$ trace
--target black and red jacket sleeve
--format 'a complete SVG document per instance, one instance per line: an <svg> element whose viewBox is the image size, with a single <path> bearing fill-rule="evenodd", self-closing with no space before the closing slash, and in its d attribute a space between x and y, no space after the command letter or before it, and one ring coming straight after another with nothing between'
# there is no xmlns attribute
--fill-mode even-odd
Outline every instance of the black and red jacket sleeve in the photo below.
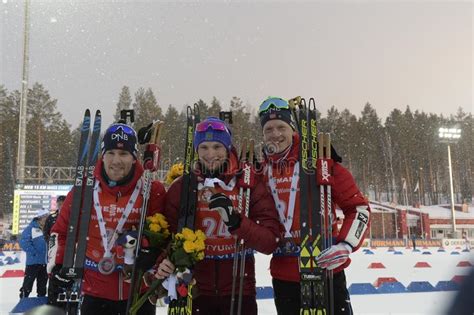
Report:
<svg viewBox="0 0 474 315"><path fill-rule="evenodd" d="M354 179L350 172L338 163L334 163L333 171L334 183L332 190L334 202L342 209L344 216L343 224L337 236L336 243L344 242L350 245L354 251L360 247L364 239L369 226L370 218L370 209L368 201L360 191L356 184Z"/></svg>
<svg viewBox="0 0 474 315"><path fill-rule="evenodd" d="M249 218L243 216L239 228L232 230L231 233L243 239L247 247L252 248L264 254L270 254L277 248L280 226L280 224L278 215L272 195L263 182L263 177L257 179L256 184L251 191L249 209Z"/></svg>

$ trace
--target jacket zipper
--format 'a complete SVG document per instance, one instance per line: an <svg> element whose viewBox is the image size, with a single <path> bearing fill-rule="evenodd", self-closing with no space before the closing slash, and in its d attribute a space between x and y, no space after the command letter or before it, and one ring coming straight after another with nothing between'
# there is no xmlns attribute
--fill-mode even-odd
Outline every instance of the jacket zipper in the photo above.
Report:
<svg viewBox="0 0 474 315"><path fill-rule="evenodd" d="M118 193L116 195L116 201L117 203L119 199L122 195L120 191L118 191Z"/></svg>
<svg viewBox="0 0 474 315"><path fill-rule="evenodd" d="M215 260L215 284L214 282L215 286L215 292L216 296L219 296L218 283L218 279L219 271L218 273L219 268L218 263L219 265L219 260Z"/></svg>
<svg viewBox="0 0 474 315"><path fill-rule="evenodd" d="M122 274L119 270L119 300L123 300L123 283Z"/></svg>

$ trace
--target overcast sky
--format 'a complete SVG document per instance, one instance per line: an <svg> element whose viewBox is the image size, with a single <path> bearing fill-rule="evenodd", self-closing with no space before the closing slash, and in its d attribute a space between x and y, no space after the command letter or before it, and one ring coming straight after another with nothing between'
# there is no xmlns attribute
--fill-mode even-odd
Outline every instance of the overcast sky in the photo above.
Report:
<svg viewBox="0 0 474 315"><path fill-rule="evenodd" d="M106 125L110 123L122 85L128 85L134 93L138 87L152 88L160 105L165 108L170 104L181 107L201 99L209 103L214 95L224 104L228 104L232 96L241 97L244 103L256 106L269 95L287 98L299 95L316 97L320 111L324 112L333 105L342 111L345 107L358 116L366 102L370 102L383 120L395 107L404 110L407 104L414 109L441 114L453 114L459 106L473 113L473 72L473 2L429 1L335 1L302 2L298 1L221 2L100 1L30 1L30 86L39 81L58 102L58 108L69 122L76 127L86 107L103 110ZM0 83L10 90L21 88L24 1L0 0Z"/></svg>

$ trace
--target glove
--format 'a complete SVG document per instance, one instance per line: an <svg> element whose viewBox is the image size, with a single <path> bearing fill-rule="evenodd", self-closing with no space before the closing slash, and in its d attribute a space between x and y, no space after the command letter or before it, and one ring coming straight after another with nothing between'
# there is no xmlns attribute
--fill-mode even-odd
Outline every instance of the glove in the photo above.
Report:
<svg viewBox="0 0 474 315"><path fill-rule="evenodd" d="M63 289L68 289L73 285L74 281L73 279L68 278L61 273L62 265L55 265L52 270L51 274L50 281L55 287Z"/></svg>
<svg viewBox="0 0 474 315"><path fill-rule="evenodd" d="M140 270L146 271L152 268L155 264L161 252L162 251L158 248L150 247L141 247L136 260L136 267Z"/></svg>
<svg viewBox="0 0 474 315"><path fill-rule="evenodd" d="M217 210L224 222L228 227L230 229L235 229L240 226L241 218L240 214L234 210L232 202L226 195L221 193L218 193L211 196L209 206L210 210Z"/></svg>
<svg viewBox="0 0 474 315"><path fill-rule="evenodd" d="M56 256L58 249L59 245L58 244L58 233L52 233L49 240L48 247L48 252L47 271L48 273L52 273L52 271L56 265L55 260L56 262Z"/></svg>
<svg viewBox="0 0 474 315"><path fill-rule="evenodd" d="M145 144L149 142L151 138L152 134L150 131L152 130L153 122L146 126L139 129L137 135L139 144Z"/></svg>
<svg viewBox="0 0 474 315"><path fill-rule="evenodd" d="M346 243L342 242L332 246L328 248L323 251L316 257L316 261L319 266L324 269L331 270L335 269L340 266L344 264L349 258L349 256L352 252L352 247Z"/></svg>
<svg viewBox="0 0 474 315"><path fill-rule="evenodd" d="M63 303L58 301L58 296L66 291L71 288L74 282L73 280L67 278L62 276L61 273L62 265L56 265L52 268L52 272L50 274L48 289L48 304L59 307L63 308Z"/></svg>

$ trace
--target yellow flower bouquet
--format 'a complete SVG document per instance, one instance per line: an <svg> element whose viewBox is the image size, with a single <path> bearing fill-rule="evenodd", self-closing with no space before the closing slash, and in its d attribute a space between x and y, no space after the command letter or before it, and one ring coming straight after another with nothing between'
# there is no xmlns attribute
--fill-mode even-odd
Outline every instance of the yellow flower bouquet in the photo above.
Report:
<svg viewBox="0 0 474 315"><path fill-rule="evenodd" d="M190 268L197 262L204 258L205 242L206 236L201 230L193 231L187 228L184 228L181 233L177 233L174 237L171 244L171 252L170 259L175 266L178 272L184 272L186 268Z"/></svg>
<svg viewBox="0 0 474 315"><path fill-rule="evenodd" d="M173 164L170 169L166 175L165 182L167 185L171 185L172 182L178 177L182 175L183 175L184 166L183 163L175 163L177 164Z"/></svg>
<svg viewBox="0 0 474 315"><path fill-rule="evenodd" d="M140 243L142 248L147 250L150 254L142 258L139 254L135 263L138 275L137 279L140 279L140 281L136 281L133 288L130 289L133 291L132 298L132 304L131 311L139 299L140 295L141 280L143 276L155 263L161 252L166 249L167 243L169 243L170 237L169 225L164 216L160 212L146 218L143 231L143 236ZM138 310L141 305L134 311L138 311ZM124 266L125 268L129 266Z"/></svg>
<svg viewBox="0 0 474 315"><path fill-rule="evenodd" d="M146 217L145 225L143 233L148 241L149 242L149 246L154 247L160 247L164 245L169 239L170 233L168 229L169 225L164 216L161 213L157 213L152 216Z"/></svg>
<svg viewBox="0 0 474 315"><path fill-rule="evenodd" d="M194 231L185 227L182 232L174 235L169 246L169 260L176 266L175 276L177 277L176 290L178 294L178 298L182 298L186 297L188 293L187 288L193 279L190 271L197 262L204 259L205 243L206 235L200 230ZM145 293L134 303L130 309L130 314L136 314L136 313L146 300L154 295L156 290L160 287L165 279L154 279Z"/></svg>

